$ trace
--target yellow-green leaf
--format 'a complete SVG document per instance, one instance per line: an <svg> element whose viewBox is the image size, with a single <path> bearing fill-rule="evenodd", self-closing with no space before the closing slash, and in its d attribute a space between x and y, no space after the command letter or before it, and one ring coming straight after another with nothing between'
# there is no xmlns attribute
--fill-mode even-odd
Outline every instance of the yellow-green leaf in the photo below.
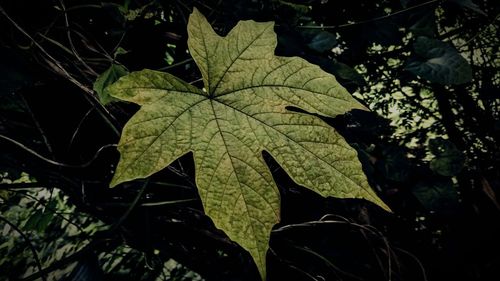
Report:
<svg viewBox="0 0 500 281"><path fill-rule="evenodd" d="M201 90L169 74L150 70L135 72L123 77L107 89L114 97L141 105L141 109L126 124L118 147L121 155L111 186L138 178L144 178L162 169L186 153L193 152L196 172L196 182L205 211L217 226L252 255L263 277L265 277L265 263L271 229L279 220L280 199L277 187L262 156L263 151L270 153L295 182L311 189L322 195L343 198L364 198L388 209L371 189L362 170L356 153L335 130L315 115L288 110L291 106L310 113L333 117L355 108L364 109L331 75L300 58L275 56L276 38L272 22L260 23L252 21L242 21L225 37L218 36L202 14L195 9L188 23L189 49L202 74L205 88Z"/></svg>

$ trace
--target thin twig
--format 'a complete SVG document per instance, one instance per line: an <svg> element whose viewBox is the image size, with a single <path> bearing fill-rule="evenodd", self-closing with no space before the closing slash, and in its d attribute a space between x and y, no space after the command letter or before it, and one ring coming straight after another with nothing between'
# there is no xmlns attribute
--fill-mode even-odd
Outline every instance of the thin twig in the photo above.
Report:
<svg viewBox="0 0 500 281"><path fill-rule="evenodd" d="M148 179L144 181L144 182L133 201L132 201L127 209L114 225L112 225L109 231L112 232L118 229L121 225L128 217L132 211L136 206L138 202L142 196L149 182L149 179Z"/></svg>
<svg viewBox="0 0 500 281"><path fill-rule="evenodd" d="M150 181L150 184L155 185L164 186L180 188L190 190L191 190L196 186L191 186L176 184L166 182L156 181ZM194 183L190 182L188 183L192 184Z"/></svg>
<svg viewBox="0 0 500 281"><path fill-rule="evenodd" d="M77 5L67 8L66 11L71 11L80 9L85 8L91 8L102 9L103 7L102 5L92 4L87 4L83 5ZM109 4L115 4L113 3L106 3Z"/></svg>
<svg viewBox="0 0 500 281"><path fill-rule="evenodd" d="M345 271L341 269L335 265L329 260L323 256L316 252L311 249L304 247L293 245L291 246L296 249L307 253L317 258L327 265L327 267L331 268L333 273L341 280L344 280L338 275L337 271L338 272L353 279L359 280L363 280L362 278L351 273Z"/></svg>
<svg viewBox="0 0 500 281"><path fill-rule="evenodd" d="M69 142L68 147L68 151L70 151L74 141L80 129L84 122L90 114L96 108L92 107L85 113L85 114L81 119L72 135L72 136Z"/></svg>
<svg viewBox="0 0 500 281"><path fill-rule="evenodd" d="M139 205L142 207L150 207L161 206L177 204L191 202L199 201L198 200L197 198L191 198L189 199L172 200L168 201L153 202L143 203Z"/></svg>
<svg viewBox="0 0 500 281"><path fill-rule="evenodd" d="M287 266L292 269L304 275L310 279L314 281L321 281L307 272L295 266L288 260L286 260L282 258L271 248L269 248L269 252L281 261Z"/></svg>
<svg viewBox="0 0 500 281"><path fill-rule="evenodd" d="M108 144L103 146L98 149L92 158L88 161L82 164L70 164L59 162L56 161L45 157L41 155L35 151L29 148L23 144L4 135L0 135L0 139L6 140L7 141L17 146L25 151L42 160L50 164L61 167L70 168L85 168L91 165L97 158L101 152L105 149L112 147L116 147L118 145L114 144Z"/></svg>
<svg viewBox="0 0 500 281"><path fill-rule="evenodd" d="M177 63L167 66L157 69L160 71L163 71L179 66L183 65L192 61L194 60L191 58L187 58L189 59L186 59Z"/></svg>
<svg viewBox="0 0 500 281"><path fill-rule="evenodd" d="M421 270L422 274L423 281L428 281L425 269L423 265L417 257L411 253L405 250L396 247L395 250L399 251L409 256L413 259L414 259L416 263L417 263Z"/></svg>
<svg viewBox="0 0 500 281"><path fill-rule="evenodd" d="M52 65L56 71L65 77L85 92L89 94L93 94L93 91L89 88L85 86L77 80L70 74L68 72L55 58L51 55L35 40L20 26L6 13L2 6L0 6L0 13L7 18L8 21L34 44L38 48L52 61Z"/></svg>
<svg viewBox="0 0 500 281"><path fill-rule="evenodd" d="M53 150L44 131L40 125L40 124L32 111L30 106L22 94L17 95L19 96L25 105L32 120L40 134L45 144L47 149L51 156L54 156Z"/></svg>
<svg viewBox="0 0 500 281"><path fill-rule="evenodd" d="M36 182L30 182L26 183L22 182L24 183L0 183L0 190L5 190L10 189L14 190L17 189L21 189L40 188L45 189L46 187Z"/></svg>
<svg viewBox="0 0 500 281"><path fill-rule="evenodd" d="M444 1L442 0L431 0L426 2L425 2L397 11L393 13L382 16L356 22L343 24L332 26L312 26L308 25L302 26L297 26L297 28L312 29L332 29L343 28L370 23L381 20L389 18L409 11L439 2Z"/></svg>
<svg viewBox="0 0 500 281"><path fill-rule="evenodd" d="M69 49L61 43L51 38L46 35L39 32L35 34L37 35L48 41L50 43L51 43L61 49L66 53L69 55L73 55L70 49Z"/></svg>
<svg viewBox="0 0 500 281"><path fill-rule="evenodd" d="M311 221L303 223L285 225L281 227L272 230L272 233L277 233L289 230L294 228L301 227L309 227L318 225L337 224L345 224L349 225L354 226L360 229L362 235L369 241L367 236L365 235L364 231L370 232L377 237L379 237L382 239L387 250L388 262L387 261L388 269L388 280L392 280L392 263L390 254L391 250L389 243L383 234L375 228L369 225L363 225L352 222L342 217L339 218L342 220L336 220L328 219L333 215L327 215L316 221ZM375 252L375 256L381 267L383 266L377 254Z"/></svg>
<svg viewBox="0 0 500 281"><path fill-rule="evenodd" d="M72 39L70 26L69 23L68 14L63 0L59 0L60 6L61 4L62 11L64 15L65 24L67 37L73 54L77 59L77 60L81 62L84 67L97 77L99 74L95 72L92 68L89 67L86 63L80 56L75 47Z"/></svg>
<svg viewBox="0 0 500 281"><path fill-rule="evenodd" d="M88 94L83 96L94 106L98 109L98 111L103 118L109 125L115 134L118 136L120 135L118 130L112 121L113 117L109 112L97 99L92 89L86 86L76 79L51 55L19 25L9 16L2 6L0 6L0 13L7 18L7 19L14 27L31 41L48 59L46 62L51 68L55 72L59 74L67 79L86 93Z"/></svg>

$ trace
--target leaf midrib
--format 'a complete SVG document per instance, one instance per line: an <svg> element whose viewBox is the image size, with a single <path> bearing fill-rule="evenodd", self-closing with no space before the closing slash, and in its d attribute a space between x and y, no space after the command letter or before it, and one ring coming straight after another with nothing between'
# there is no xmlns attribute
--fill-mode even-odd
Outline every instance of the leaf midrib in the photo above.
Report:
<svg viewBox="0 0 500 281"><path fill-rule="evenodd" d="M220 95L216 96L215 99L231 94L238 94L247 90L258 88L281 88L294 90L298 90L308 92L314 94L320 95L339 100L346 102L348 102L346 100L339 98L326 94L323 92L319 92L308 89L304 89L304 88L286 85L264 84L262 85L254 85L237 89L225 92L224 92ZM329 88L325 91L329 91L332 89L336 87L334 86L333 86Z"/></svg>
<svg viewBox="0 0 500 281"><path fill-rule="evenodd" d="M217 122L218 131L222 134L216 113L214 108L212 102L216 102L222 105L232 109L252 119L277 132L291 141L295 143L309 153L313 155L322 162L326 164L335 170L340 174L346 179L357 186L359 186L369 194L369 190L355 182L346 175L340 171L335 167L305 147L299 142L291 138L287 135L281 131L269 125L264 121L249 114L220 100L216 98L214 99L196 92L188 91L183 92L199 95L204 97L204 98L190 106L183 111L177 116L175 118L148 146L148 147L125 168L124 171L126 170L151 148L151 147L175 121L188 111L204 101L210 101L212 109L214 113L214 117ZM226 144L226 152L227 150L227 146ZM154 88L157 90L159 88ZM221 135L222 139L224 137ZM225 145L225 139L224 142Z"/></svg>
<svg viewBox="0 0 500 281"><path fill-rule="evenodd" d="M213 105L214 100L210 100L210 105L212 109L216 122L218 130L219 133L222 139L227 153L230 159L233 169L233 171L235 166L233 160L233 159L230 153L225 139L223 135L223 131L221 129L217 115L215 109ZM240 180L238 176L238 173L234 172L239 186L241 190L241 195L244 201L245 205L245 209L249 218L253 218L252 217L248 208L248 204L246 200ZM255 250L256 248L259 253L259 261L262 265L261 255L262 257L261 249L258 247L256 239L253 239ZM254 238L256 237L256 233L255 228L252 222L250 222L251 227Z"/></svg>
<svg viewBox="0 0 500 281"><path fill-rule="evenodd" d="M272 25L269 25L251 41L250 41L248 45L244 47L242 51L231 61L230 65L226 68L221 76L215 84L214 88L210 88L210 96L212 97L216 96L216 91L217 90L219 85L223 79L230 69L234 64L248 49L251 46L270 28L268 27L272 27ZM227 41L226 36L222 42L223 42ZM208 80L208 84L212 81ZM221 96L219 95L217 95L217 96ZM206 49L206 44L205 47Z"/></svg>

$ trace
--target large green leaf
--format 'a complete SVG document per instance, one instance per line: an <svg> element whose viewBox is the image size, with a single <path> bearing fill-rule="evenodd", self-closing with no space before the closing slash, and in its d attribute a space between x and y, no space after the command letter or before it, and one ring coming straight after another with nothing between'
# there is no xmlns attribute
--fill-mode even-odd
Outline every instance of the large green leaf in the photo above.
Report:
<svg viewBox="0 0 500 281"><path fill-rule="evenodd" d="M110 186L127 181L148 176L162 169L186 153L193 152L196 172L196 182L206 214L210 216L217 227L225 231L228 236L250 252L263 276L265 276L265 260L271 228L279 221L279 192L261 153L265 150L270 153L294 181L323 195L344 198L364 198L388 209L369 186L355 152L338 133L316 116L289 110L290 106L314 114L333 117L354 108L364 109L330 74L300 58L278 57L273 54L277 43L272 22L240 21L225 38L217 35L203 15L195 9L188 23L189 49L202 74L205 88L201 90L169 74L150 70L135 72L120 79L108 88L110 94L114 97L141 105L141 109L125 125L118 148L122 155Z"/></svg>

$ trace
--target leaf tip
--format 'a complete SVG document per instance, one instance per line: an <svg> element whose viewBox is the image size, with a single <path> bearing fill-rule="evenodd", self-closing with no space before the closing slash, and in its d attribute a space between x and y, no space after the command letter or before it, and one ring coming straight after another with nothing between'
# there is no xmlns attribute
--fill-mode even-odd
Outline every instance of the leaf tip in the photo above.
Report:
<svg viewBox="0 0 500 281"><path fill-rule="evenodd" d="M381 208L390 213L394 213L392 209L382 201L380 199L380 202L378 204Z"/></svg>
<svg viewBox="0 0 500 281"><path fill-rule="evenodd" d="M190 16L191 17L195 17L197 18L204 17L202 13L195 7L193 7L193 10Z"/></svg>
<svg viewBox="0 0 500 281"><path fill-rule="evenodd" d="M375 194L373 190L369 193L371 193L369 197L361 197L365 199L366 199L372 203L373 203L389 213L393 213L392 209L379 197Z"/></svg>
<svg viewBox="0 0 500 281"><path fill-rule="evenodd" d="M113 188L115 187L119 184L123 182L124 181L116 177L116 174L112 179L110 183L109 184L109 188Z"/></svg>
<svg viewBox="0 0 500 281"><path fill-rule="evenodd" d="M355 109L357 109L365 111L371 111L370 109L361 103L360 102L358 108Z"/></svg>

